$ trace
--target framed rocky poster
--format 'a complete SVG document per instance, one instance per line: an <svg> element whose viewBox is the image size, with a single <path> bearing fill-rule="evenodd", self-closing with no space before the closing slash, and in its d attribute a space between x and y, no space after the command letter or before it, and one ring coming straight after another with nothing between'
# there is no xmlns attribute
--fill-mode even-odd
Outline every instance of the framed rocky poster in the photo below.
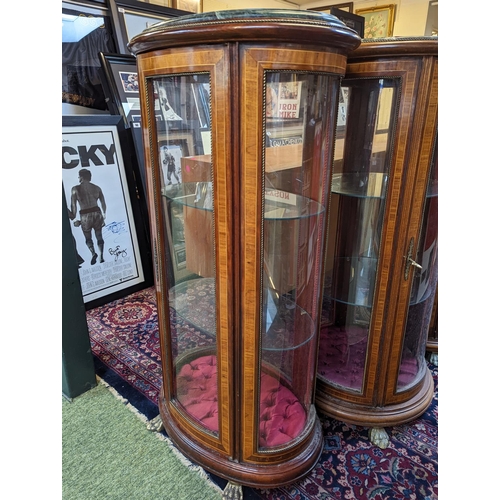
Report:
<svg viewBox="0 0 500 500"><path fill-rule="evenodd" d="M94 115L62 116L62 180L76 253L83 298L86 308L90 309L152 285L152 269L149 230L144 201L139 197L135 182L138 172L137 160L129 137L130 129L125 129L122 116Z"/></svg>

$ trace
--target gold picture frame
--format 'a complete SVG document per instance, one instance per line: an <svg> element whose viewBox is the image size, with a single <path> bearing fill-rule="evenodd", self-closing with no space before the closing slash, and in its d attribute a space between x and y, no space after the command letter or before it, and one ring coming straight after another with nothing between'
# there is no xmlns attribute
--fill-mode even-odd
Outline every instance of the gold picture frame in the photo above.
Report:
<svg viewBox="0 0 500 500"><path fill-rule="evenodd" d="M355 14L365 18L364 35L364 39L377 38L384 38L393 36L395 17L396 4L389 4L391 5L386 5L368 8L356 9Z"/></svg>
<svg viewBox="0 0 500 500"><path fill-rule="evenodd" d="M202 13L203 9L202 0L172 0L173 8L189 12L196 13Z"/></svg>

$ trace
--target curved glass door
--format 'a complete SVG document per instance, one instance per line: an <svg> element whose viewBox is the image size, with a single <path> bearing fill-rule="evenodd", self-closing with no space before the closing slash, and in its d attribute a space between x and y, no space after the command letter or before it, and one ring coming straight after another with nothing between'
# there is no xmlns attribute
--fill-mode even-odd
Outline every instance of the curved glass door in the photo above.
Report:
<svg viewBox="0 0 500 500"><path fill-rule="evenodd" d="M422 229L415 259L418 266L414 267L409 309L407 314L405 333L398 377L397 391L403 390L412 384L415 380L420 379L419 374L426 368L425 355L428 331L432 313L438 277L438 147L436 138L426 196Z"/></svg>
<svg viewBox="0 0 500 500"><path fill-rule="evenodd" d="M399 79L368 79L343 80L339 109L331 199L323 307L323 326L321 330L318 364L318 377L330 384L358 392L363 391L363 386L382 230L391 157L392 138L397 112Z"/></svg>
<svg viewBox="0 0 500 500"><path fill-rule="evenodd" d="M154 88L158 159L164 230L166 237L164 262L168 264L167 279L169 291L170 352L174 366L173 390L180 407L202 429L215 434L219 433L216 336L215 265L215 254L213 213L210 112L210 74L194 74L155 77L152 83Z"/></svg>
<svg viewBox="0 0 500 500"><path fill-rule="evenodd" d="M333 134L336 96L339 86L339 78L333 75L303 74L290 72L268 71L265 75L266 96L264 181L263 204L263 234L260 343L261 347L259 448L263 450L289 444L305 430L312 401L317 335L320 320L319 307L326 214L325 209L333 155L328 143Z"/></svg>

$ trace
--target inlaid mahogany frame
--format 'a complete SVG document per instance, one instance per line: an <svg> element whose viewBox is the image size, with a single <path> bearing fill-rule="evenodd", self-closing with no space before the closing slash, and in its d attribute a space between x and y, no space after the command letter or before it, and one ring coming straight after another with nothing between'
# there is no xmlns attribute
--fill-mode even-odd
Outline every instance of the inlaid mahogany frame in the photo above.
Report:
<svg viewBox="0 0 500 500"><path fill-rule="evenodd" d="M156 258L161 329L163 333L160 337L164 367L164 376L159 405L161 417L167 432L181 449L208 470L216 474L222 469L231 477L249 485L285 484L308 472L315 464L321 449L321 429L312 400L308 412L308 419L302 434L287 445L261 452L258 445L259 428L257 395L254 390L260 370L260 356L255 344L257 336L240 334L242 330L259 332L261 327L259 291L261 287L262 253L256 231L263 227L263 208L253 209L262 205L263 175L261 160L265 146L262 118L264 114L263 100L256 99L240 111L247 126L241 138L240 150L245 152L242 158L224 137L231 137L230 121L226 115L227 110L240 106L234 100L239 95L263 95L263 89L256 82L264 82L266 71L288 70L298 64L301 72L329 74L340 79L345 57L337 53L310 51L285 51L274 49L244 47L242 64L241 91L231 92L227 75L232 53L223 46L212 46L194 51L184 51L180 55L171 50L161 51L161 66L154 62L158 54L139 54L144 70L138 72L142 82L143 101L149 102L149 110L142 107L142 122L147 124L144 136L151 142L145 150L147 163L151 165L151 181L148 185L149 200L159 199L162 181L157 178L158 144L152 139L158 136L152 101L154 77L182 75L182 68L189 67L210 74L212 94L212 123L217 124L212 130L212 157L214 192L214 219L217 268L216 276L218 369L226 374L219 387L219 434L209 433L195 422L188 422L184 411L175 397L175 383L176 363L168 347L171 343L167 303L168 285L164 278L167 274L165 259ZM154 202L150 203L155 254L163 255L165 246L169 244L163 212ZM239 209L230 209L237 192L245 193ZM241 393L240 410L235 410L235 392ZM232 174L233 166L242 163L240 176ZM240 420L234 418L234 412L254 417ZM233 233L237 226L248 228L237 236ZM223 456L240 457L229 464ZM288 458L286 471L280 464ZM243 339L239 346L235 343L238 336ZM239 318L233 313L237 310L241 311ZM261 478L255 482L256 470ZM220 450L215 456L210 450ZM240 304L238 297L246 297ZM311 377L316 372L312 366ZM265 467L259 465L264 460Z"/></svg>
<svg viewBox="0 0 500 500"><path fill-rule="evenodd" d="M265 364L260 351L263 307L264 195L266 166L265 125L265 72L289 72L322 76L329 81L328 121L322 134L327 153L317 158L320 166L333 164L333 149L329 148L336 116L335 81L339 84L344 74L348 51L360 45L360 37L336 19L319 13L295 13L288 18L282 10L273 10L273 14L256 12L250 16L242 9L235 18L221 19L209 13L193 18L193 23L179 21L136 37L130 45L137 57L140 81L142 123L148 176L148 189L153 241L163 377L161 394L158 401L162 425L180 451L207 470L228 480L228 498L235 498L231 484L264 487L284 485L301 479L312 470L320 456L323 443L321 426L313 404L317 335L313 337L306 358L302 357L297 365L305 363L302 383L308 386L301 393L301 404L306 413L306 421L299 434L280 445L259 446L260 430L260 374ZM208 73L210 83L211 139L211 169L213 188L213 243L215 258L216 329L218 425L216 433L203 426L183 408L177 395L176 360L172 347L174 336L171 331L169 294L165 258L167 241L164 212L161 205L161 184L158 161L158 128L154 115L154 79L186 74ZM316 257L321 258L321 244L318 239ZM312 140L311 151L321 151ZM330 179L323 179L328 193Z"/></svg>

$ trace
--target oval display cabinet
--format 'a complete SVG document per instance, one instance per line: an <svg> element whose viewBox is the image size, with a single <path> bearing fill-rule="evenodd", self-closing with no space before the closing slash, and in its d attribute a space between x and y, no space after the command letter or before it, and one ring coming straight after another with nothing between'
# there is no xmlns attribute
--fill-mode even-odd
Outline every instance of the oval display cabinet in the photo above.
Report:
<svg viewBox="0 0 500 500"><path fill-rule="evenodd" d="M433 398L433 380L425 359L427 337L437 283L437 148L438 42L436 37L365 40L349 57L345 78L342 83L337 129L323 300L323 326L321 331L316 394L316 406L327 414L344 422L369 427L372 442L384 448L389 443L385 428L413 420L426 410Z"/></svg>
<svg viewBox="0 0 500 500"><path fill-rule="evenodd" d="M185 455L208 470L228 480L225 498L240 498L242 485L265 488L294 482L312 471L322 451L322 430L313 404L324 273L324 250L333 160L333 140L341 77L345 74L347 54L361 43L359 36L335 17L321 13L286 10L235 10L191 15L155 25L134 38L129 47L137 57L155 268L163 375L163 386L159 401L160 421L171 439Z"/></svg>

